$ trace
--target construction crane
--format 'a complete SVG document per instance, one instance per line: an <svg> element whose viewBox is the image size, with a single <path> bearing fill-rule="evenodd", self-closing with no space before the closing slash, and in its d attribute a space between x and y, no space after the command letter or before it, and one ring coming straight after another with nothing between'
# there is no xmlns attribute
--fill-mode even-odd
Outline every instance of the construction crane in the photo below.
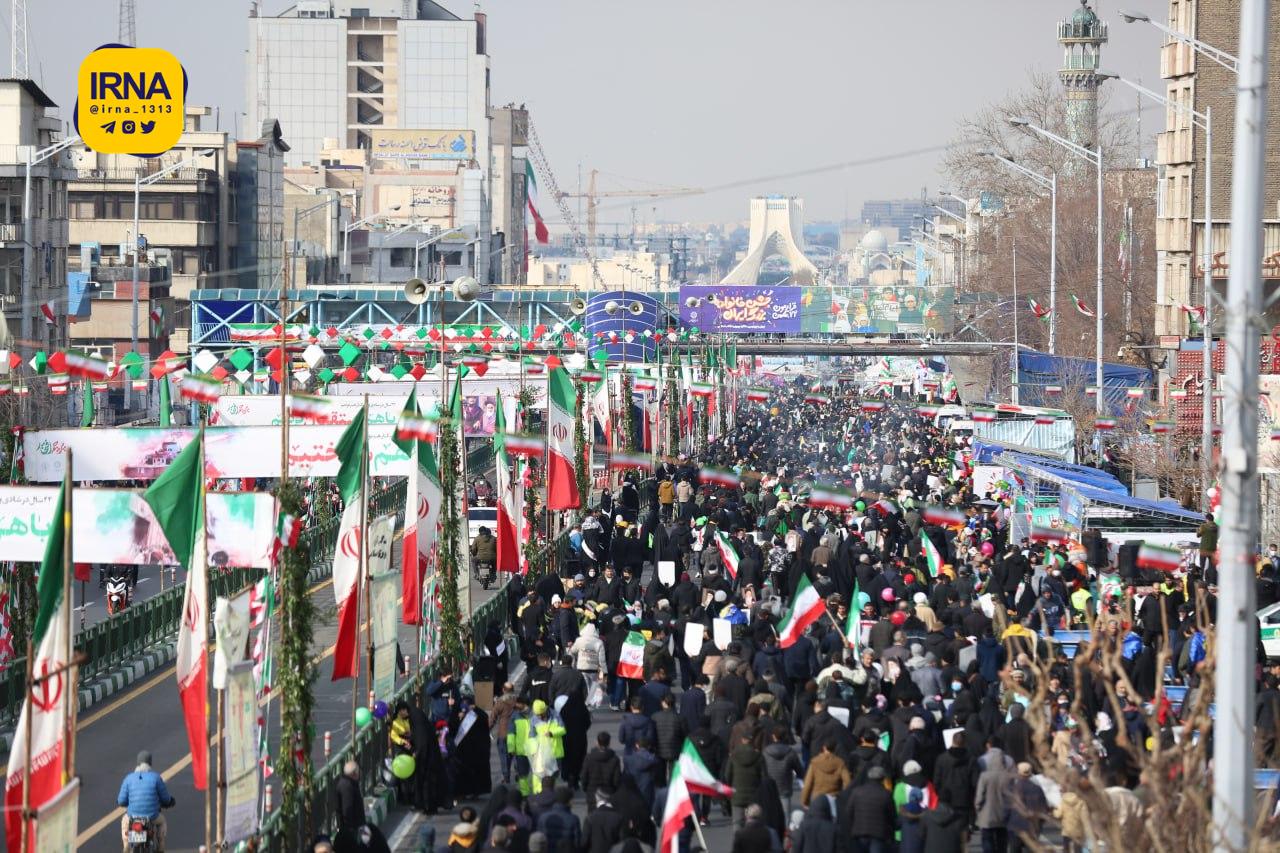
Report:
<svg viewBox="0 0 1280 853"><path fill-rule="evenodd" d="M646 189L597 191L597 181L599 170L591 169L589 176L587 191L579 193L559 193L559 199L580 198L586 199L587 239L590 245L595 246L597 229L597 210L600 198L662 198L701 194L706 191L700 188L680 187L657 187Z"/></svg>
<svg viewBox="0 0 1280 853"><path fill-rule="evenodd" d="M119 0L118 43L132 47L136 45L136 0Z"/></svg>

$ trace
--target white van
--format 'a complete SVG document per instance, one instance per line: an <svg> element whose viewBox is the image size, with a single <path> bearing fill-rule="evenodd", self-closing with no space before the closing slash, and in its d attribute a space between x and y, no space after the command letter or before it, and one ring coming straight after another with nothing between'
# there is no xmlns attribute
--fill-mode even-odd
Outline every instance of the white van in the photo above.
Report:
<svg viewBox="0 0 1280 853"><path fill-rule="evenodd" d="M934 416L934 425L941 429L947 429L951 422L957 419L965 419L967 416L967 411L963 406L955 405L943 405Z"/></svg>
<svg viewBox="0 0 1280 853"><path fill-rule="evenodd" d="M1256 616L1258 622L1262 645L1267 659L1280 659L1280 603L1276 603L1257 611Z"/></svg>

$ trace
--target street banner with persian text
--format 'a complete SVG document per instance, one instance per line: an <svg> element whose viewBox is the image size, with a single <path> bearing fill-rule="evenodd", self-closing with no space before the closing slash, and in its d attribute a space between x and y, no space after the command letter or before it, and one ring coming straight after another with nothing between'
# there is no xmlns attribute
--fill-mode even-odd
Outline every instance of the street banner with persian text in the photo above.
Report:
<svg viewBox="0 0 1280 853"><path fill-rule="evenodd" d="M139 489L75 489L73 495L73 545L75 562L133 565L178 565L178 561ZM210 493L207 498L208 545L211 564L231 568L269 568L275 508L271 494L238 492ZM0 486L0 552L6 560L38 562L44 553L59 489L53 486Z"/></svg>
<svg viewBox="0 0 1280 853"><path fill-rule="evenodd" d="M367 553L371 607L370 620L373 649L373 689L375 697L389 701L394 695L396 668L396 624L400 609L396 601L400 590L400 577L390 570L391 552L394 537L395 515L386 515L374 520L369 526Z"/></svg>
<svg viewBox="0 0 1280 853"><path fill-rule="evenodd" d="M685 285L680 287L679 294L681 324L687 327L697 326L703 332L797 333L801 332L801 319L803 288L790 286Z"/></svg>
<svg viewBox="0 0 1280 853"><path fill-rule="evenodd" d="M258 718L255 680L252 661L245 661L231 668L227 674L225 706L226 796L225 829L226 841L232 845L257 834L259 779L258 748Z"/></svg>

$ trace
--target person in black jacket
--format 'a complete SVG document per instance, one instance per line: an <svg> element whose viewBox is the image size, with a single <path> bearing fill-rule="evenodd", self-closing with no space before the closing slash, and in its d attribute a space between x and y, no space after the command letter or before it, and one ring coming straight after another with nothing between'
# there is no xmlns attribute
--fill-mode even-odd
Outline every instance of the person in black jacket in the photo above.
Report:
<svg viewBox="0 0 1280 853"><path fill-rule="evenodd" d="M686 719L674 710L675 698L671 693L662 698L662 707L652 718L656 735L655 752L662 764L658 772L658 780L666 780L669 776L672 765L678 758L689 729Z"/></svg>
<svg viewBox="0 0 1280 853"><path fill-rule="evenodd" d="M333 807L338 817L339 831L357 829L367 822L360 785L360 767L354 760L348 760L343 767L343 772L336 782L334 789L334 800Z"/></svg>
<svg viewBox="0 0 1280 853"><path fill-rule="evenodd" d="M614 791L619 783L621 775L621 762L616 752L610 748L611 736L606 732L600 732L597 736L597 746L588 753L582 773L582 786L585 793L589 812L596 807L596 793L601 790Z"/></svg>
<svg viewBox="0 0 1280 853"><path fill-rule="evenodd" d="M613 806L611 799L614 792L614 788L601 788L594 793L594 804L583 825L584 853L609 853L610 848L621 840L626 823L625 817Z"/></svg>
<svg viewBox="0 0 1280 853"><path fill-rule="evenodd" d="M768 851L774 849L774 842L770 829L763 821L763 809L758 805L754 804L747 807L745 811L745 823L734 834L732 846L732 853L760 853L760 851ZM826 850L833 849L829 846Z"/></svg>
<svg viewBox="0 0 1280 853"><path fill-rule="evenodd" d="M978 772L976 763L966 746L966 740L963 732L956 732L953 737L951 747L938 757L934 767L933 779L938 801L949 805L963 822L966 829L971 821Z"/></svg>
<svg viewBox="0 0 1280 853"><path fill-rule="evenodd" d="M707 704L706 689L707 677L699 672L694 675L692 686L680 695L679 713L685 721L689 732L695 731L704 724Z"/></svg>
<svg viewBox="0 0 1280 853"><path fill-rule="evenodd" d="M872 766L867 772L867 781L859 785L852 785L843 792L839 800L838 827L843 837L851 840L854 853L869 853L875 849L887 850L894 840L896 825L896 811L891 793L885 786L886 775L882 767Z"/></svg>

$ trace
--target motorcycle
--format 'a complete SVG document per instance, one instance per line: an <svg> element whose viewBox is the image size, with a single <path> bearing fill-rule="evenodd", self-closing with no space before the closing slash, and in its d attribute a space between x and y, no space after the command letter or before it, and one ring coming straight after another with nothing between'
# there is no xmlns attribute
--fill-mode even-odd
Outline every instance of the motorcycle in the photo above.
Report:
<svg viewBox="0 0 1280 853"><path fill-rule="evenodd" d="M107 580L106 587L107 601L107 611L110 616L121 612L131 604L131 592L126 579L122 577L114 577Z"/></svg>
<svg viewBox="0 0 1280 853"><path fill-rule="evenodd" d="M481 583L483 589L488 590L492 584L496 581L496 576L495 563L488 561L473 561L473 572L475 579Z"/></svg>
<svg viewBox="0 0 1280 853"><path fill-rule="evenodd" d="M130 816L125 835L125 839L129 853L154 853L157 844L156 831L156 823L151 818ZM163 809L172 808L176 803L175 799L171 798L168 804L161 805Z"/></svg>

